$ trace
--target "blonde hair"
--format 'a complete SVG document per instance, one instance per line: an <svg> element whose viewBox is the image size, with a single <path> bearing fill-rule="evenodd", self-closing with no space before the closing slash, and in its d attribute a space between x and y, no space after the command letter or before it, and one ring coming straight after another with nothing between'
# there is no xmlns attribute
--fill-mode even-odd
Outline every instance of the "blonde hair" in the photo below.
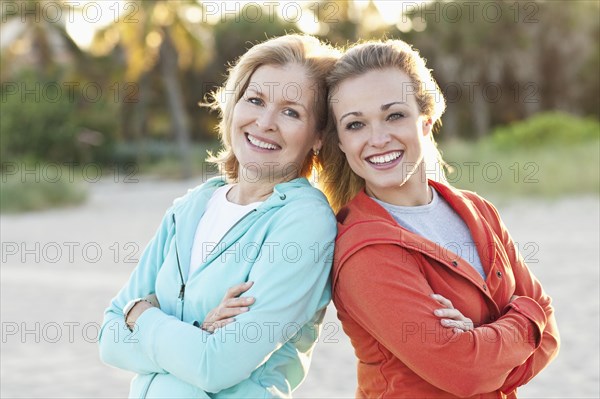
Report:
<svg viewBox="0 0 600 399"><path fill-rule="evenodd" d="M327 78L327 82L329 90L329 117L327 129L333 133L325 134L325 139L330 141L323 146L329 160L322 172L322 182L323 190L330 200L331 205L336 213L365 187L365 180L353 172L338 144L336 126L331 105L332 94L341 83L347 79L361 75L373 70L380 70L390 68L397 68L406 73L414 85L413 90L421 114L431 118L434 126L430 135L431 143L425 149L425 164L435 164L441 167L439 172L432 176L435 180L445 180L442 170L444 163L433 137L433 131L437 131L441 125L441 117L445 109L445 101L440 89L426 65L425 61L418 52L405 42L400 40L389 40L385 41L373 41L356 44L348 49L344 55L339 59Z"/></svg>
<svg viewBox="0 0 600 399"><path fill-rule="evenodd" d="M314 81L313 98L313 112L315 117L317 133L320 137L326 132L327 120L327 87L325 79L340 55L339 51L311 36L307 35L290 34L268 40L254 46L241 56L229 70L227 79L224 85L209 95L209 106L219 112L220 122L217 128L223 148L216 156L209 153L208 161L217 164L221 172L231 181L237 181L239 173L239 162L232 150L231 139L233 112L236 104L243 95L254 72L260 67L265 65L284 66L290 64L296 64L301 66L305 69L307 77ZM309 177L313 169L320 172L327 160L322 154L316 155L310 151L300 172L300 176Z"/></svg>

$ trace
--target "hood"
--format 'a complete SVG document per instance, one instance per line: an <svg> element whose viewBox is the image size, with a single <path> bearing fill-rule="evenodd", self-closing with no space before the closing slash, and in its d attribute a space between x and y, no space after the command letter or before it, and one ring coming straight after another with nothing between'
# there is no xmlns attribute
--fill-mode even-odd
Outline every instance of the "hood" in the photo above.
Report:
<svg viewBox="0 0 600 399"><path fill-rule="evenodd" d="M317 199L327 204L327 200L323 193L318 190L314 189L307 179L303 177L275 185L272 193L256 210L260 212L265 212L273 208L281 207L292 201L309 198ZM194 219L193 215L199 217L198 213L202 213L213 192L218 188L229 183L222 177L215 177L207 181L203 184L191 189L183 196L174 200L172 210L176 214L177 218ZM178 222L178 226L182 223Z"/></svg>
<svg viewBox="0 0 600 399"><path fill-rule="evenodd" d="M176 241L181 253L186 255L190 253L198 224L214 191L228 182L224 178L219 176L211 179L200 185L191 189L183 196L174 200L171 208L167 211L169 218L176 218ZM292 202L309 198L320 201L329 206L326 198L322 192L312 187L308 180L304 177L275 185L273 192L263 203L256 208L257 214L266 213L272 209L281 207Z"/></svg>
<svg viewBox="0 0 600 399"><path fill-rule="evenodd" d="M339 272L348 258L361 249L371 245L384 244L395 244L410 250L418 251L429 257L436 252L435 244L414 233L400 226L392 216L380 205L366 194L364 190L337 213L338 229L338 235L336 241L333 271L333 283L335 287ZM466 223L471 232L476 232L487 226L473 200L480 198L475 194L467 191L459 190L444 184L430 180L429 185L441 195ZM487 235L490 229L485 228Z"/></svg>

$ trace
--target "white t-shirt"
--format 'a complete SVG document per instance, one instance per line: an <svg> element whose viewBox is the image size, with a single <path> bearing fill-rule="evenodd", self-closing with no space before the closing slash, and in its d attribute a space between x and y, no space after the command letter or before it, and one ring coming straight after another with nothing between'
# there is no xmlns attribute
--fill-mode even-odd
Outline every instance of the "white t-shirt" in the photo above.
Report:
<svg viewBox="0 0 600 399"><path fill-rule="evenodd" d="M227 200L226 195L233 185L229 184L218 188L213 194L209 200L206 210L199 222L196 230L191 253L191 261L188 275L188 279L206 259L228 231L242 218L247 214L258 207L263 202L257 202L246 205L241 205L233 203Z"/></svg>

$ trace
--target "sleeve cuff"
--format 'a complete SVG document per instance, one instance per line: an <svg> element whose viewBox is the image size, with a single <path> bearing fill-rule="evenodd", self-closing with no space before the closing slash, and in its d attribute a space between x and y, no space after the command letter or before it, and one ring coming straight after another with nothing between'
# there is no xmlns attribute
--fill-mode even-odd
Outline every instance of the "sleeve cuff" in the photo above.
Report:
<svg viewBox="0 0 600 399"><path fill-rule="evenodd" d="M531 322L530 324L532 328L528 328L528 335L531 343L533 342L536 350L541 344L541 338L547 322L547 318L545 313L541 306L533 299L525 296L520 296L508 304L505 308L503 313L506 313L512 309L524 316Z"/></svg>
<svg viewBox="0 0 600 399"><path fill-rule="evenodd" d="M141 346L151 359L156 362L153 344L154 340L153 338L156 334L156 331L159 326L173 317L166 314L158 308L153 307L144 311L138 318L135 325L134 334L139 341Z"/></svg>
<svg viewBox="0 0 600 399"><path fill-rule="evenodd" d="M190 330L196 335L198 330L207 336L202 339L202 342L206 342L207 338L210 334L185 322L173 316L167 314L158 308L154 307L144 311L136 321L136 330L134 330L134 335L139 341L140 345L148 356L157 364L160 357L165 355L165 346L156 346L156 343L166 339L173 339L177 340L173 333L178 331L178 336L183 335Z"/></svg>

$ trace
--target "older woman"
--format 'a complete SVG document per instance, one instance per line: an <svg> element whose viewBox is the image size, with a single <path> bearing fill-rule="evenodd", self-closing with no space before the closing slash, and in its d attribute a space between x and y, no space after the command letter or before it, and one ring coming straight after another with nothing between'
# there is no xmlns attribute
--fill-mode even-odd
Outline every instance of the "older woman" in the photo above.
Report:
<svg viewBox="0 0 600 399"><path fill-rule="evenodd" d="M404 41L359 43L340 58L329 77L333 126L338 135L327 149L337 153L337 161L328 164L324 180L334 208L339 209L333 278L333 299L344 328L351 340L359 360L357 397L421 398L462 397L493 398L515 397L517 388L530 380L556 356L560 342L550 298L524 262L493 205L476 194L449 186L440 174L429 180L427 171L441 171L435 164L441 160L432 136L432 128L444 111L444 98L420 55Z"/></svg>
<svg viewBox="0 0 600 399"><path fill-rule="evenodd" d="M103 362L138 373L131 383L130 397L211 397L287 397L304 380L326 307L330 299L329 276L336 229L335 218L324 195L310 185L306 177L324 161L321 151L327 117L325 77L336 59L336 52L309 36L290 35L273 39L252 47L231 69L225 86L214 95L214 106L221 111L220 133L225 150L212 160L221 163L226 178L214 178L190 191L168 209L158 229L128 281L106 310L100 338L100 351ZM235 319L213 312L214 308L230 310ZM200 328L206 320L222 322L210 328ZM244 290L250 296L236 298Z"/></svg>

